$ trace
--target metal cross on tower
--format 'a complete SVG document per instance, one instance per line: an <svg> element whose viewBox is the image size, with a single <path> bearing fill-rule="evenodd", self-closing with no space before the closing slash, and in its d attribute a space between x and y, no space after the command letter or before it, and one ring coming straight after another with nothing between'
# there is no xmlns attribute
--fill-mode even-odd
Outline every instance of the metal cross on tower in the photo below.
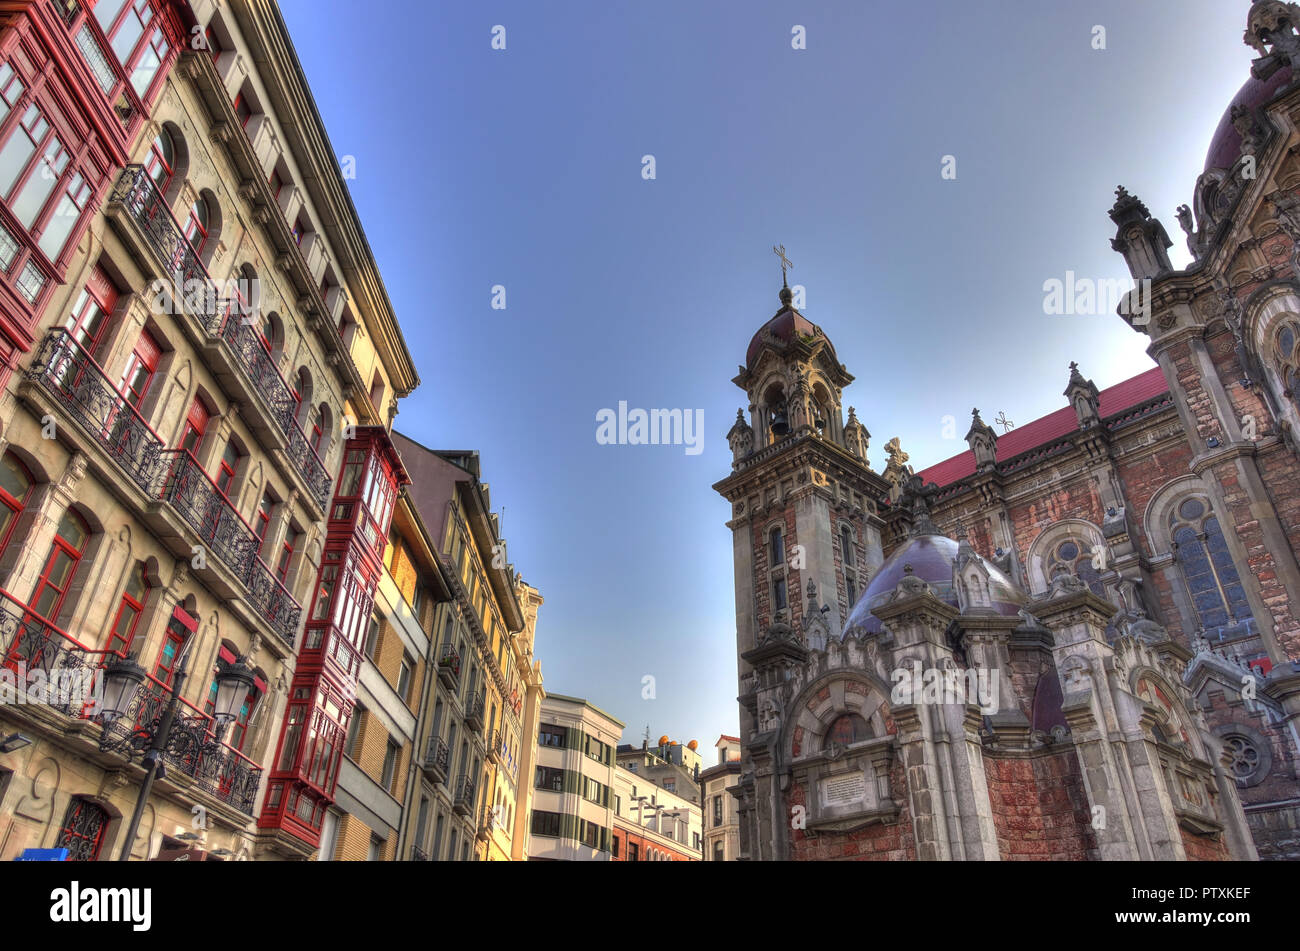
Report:
<svg viewBox="0 0 1300 951"><path fill-rule="evenodd" d="M784 245L773 245L773 252L780 258L783 275L783 285L786 285L786 273L788 269L792 269L793 265L786 256Z"/></svg>

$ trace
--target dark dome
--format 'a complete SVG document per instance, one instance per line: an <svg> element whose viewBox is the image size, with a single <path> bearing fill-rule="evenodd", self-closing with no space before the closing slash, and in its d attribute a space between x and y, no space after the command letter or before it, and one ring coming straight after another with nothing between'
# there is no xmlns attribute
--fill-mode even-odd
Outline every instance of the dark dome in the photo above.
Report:
<svg viewBox="0 0 1300 951"><path fill-rule="evenodd" d="M953 566L958 557L959 543L945 536L936 534L923 534L911 538L885 560L851 611L843 633L873 634L881 632L881 621L870 611L890 596L905 575L904 567L910 564L913 576L930 584L940 599L952 605L957 606L957 598L952 585ZM987 561L982 559L990 574L992 604L997 614L1015 616L1026 600L1010 578Z"/></svg>
<svg viewBox="0 0 1300 951"><path fill-rule="evenodd" d="M1291 68L1281 68L1267 82L1251 77L1228 105L1213 136L1206 158L1204 170L1228 168L1236 162L1241 152L1241 137L1232 124L1231 115L1233 108L1240 105L1255 109L1267 102L1290 81L1292 73Z"/></svg>
<svg viewBox="0 0 1300 951"><path fill-rule="evenodd" d="M830 346L830 342L822 330L797 311L787 302L780 311L759 329L750 342L746 354L746 367L752 367L760 351L765 335L770 334L784 343L791 343L797 335L801 337L814 336L821 338ZM835 349L831 346L832 355Z"/></svg>

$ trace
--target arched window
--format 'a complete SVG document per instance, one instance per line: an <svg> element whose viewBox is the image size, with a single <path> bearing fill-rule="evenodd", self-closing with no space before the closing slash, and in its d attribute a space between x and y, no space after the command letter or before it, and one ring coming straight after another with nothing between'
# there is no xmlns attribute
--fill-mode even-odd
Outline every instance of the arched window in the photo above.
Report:
<svg viewBox="0 0 1300 951"><path fill-rule="evenodd" d="M206 244L211 223L210 209L207 200L200 195L191 208L185 229L185 235L196 255L201 255Z"/></svg>
<svg viewBox="0 0 1300 951"><path fill-rule="evenodd" d="M99 858L110 816L102 807L89 799L78 797L71 800L54 847L68 849L68 860L73 861L94 861Z"/></svg>
<svg viewBox="0 0 1300 951"><path fill-rule="evenodd" d="M164 126L153 142L146 164L146 170L154 182L160 195L165 195L173 177L176 161L176 148L172 134Z"/></svg>
<svg viewBox="0 0 1300 951"><path fill-rule="evenodd" d="M1201 627L1205 634L1220 639L1229 636L1250 633L1252 617L1243 586L1230 554L1222 530L1207 501L1195 496L1183 500L1170 515L1171 538Z"/></svg>
<svg viewBox="0 0 1300 951"><path fill-rule="evenodd" d="M320 404L313 413L310 422L309 441L312 448L319 456L323 452L322 444L323 436L328 424L326 419L327 409L325 404Z"/></svg>
<svg viewBox="0 0 1300 951"><path fill-rule="evenodd" d="M30 496L35 481L25 466L11 453L5 453L0 460L0 552L7 546L16 524Z"/></svg>
<svg viewBox="0 0 1300 951"><path fill-rule="evenodd" d="M785 559L783 537L780 527L774 527L770 530L769 537L769 553L770 567L775 568L784 564Z"/></svg>
<svg viewBox="0 0 1300 951"><path fill-rule="evenodd" d="M145 564L137 561L128 577L112 626L107 650L125 655L129 654L143 611L149 587Z"/></svg>
<svg viewBox="0 0 1300 951"><path fill-rule="evenodd" d="M259 336L261 344L268 354L273 354L280 346L278 323L273 313L268 312L263 319L260 329Z"/></svg>
<svg viewBox="0 0 1300 951"><path fill-rule="evenodd" d="M45 564L30 603L33 610L47 620L55 619L63 603L90 534L88 527L80 515L69 508L64 513L58 524Z"/></svg>
<svg viewBox="0 0 1300 951"><path fill-rule="evenodd" d="M1105 598L1106 592L1098 571L1094 564L1092 551L1087 543L1074 538L1068 538L1057 545L1047 557L1047 577L1049 581L1055 576L1058 566L1062 566L1086 584L1094 594Z"/></svg>
<svg viewBox="0 0 1300 951"><path fill-rule="evenodd" d="M1280 373L1286 388L1284 395L1291 400L1296 407L1300 410L1300 326L1293 324L1285 324L1275 338L1277 354L1280 364Z"/></svg>
<svg viewBox="0 0 1300 951"><path fill-rule="evenodd" d="M823 741L823 748L833 742L846 746L871 738L872 734L870 727L864 718L854 713L847 713L841 715L834 720L828 728Z"/></svg>

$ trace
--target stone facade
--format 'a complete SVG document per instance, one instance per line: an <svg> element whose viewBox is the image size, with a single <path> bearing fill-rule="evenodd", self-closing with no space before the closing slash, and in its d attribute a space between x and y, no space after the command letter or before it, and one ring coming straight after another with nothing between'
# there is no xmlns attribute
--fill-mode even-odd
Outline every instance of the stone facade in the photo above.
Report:
<svg viewBox="0 0 1300 951"><path fill-rule="evenodd" d="M1174 271L1165 228L1123 187L1109 213L1117 228L1114 244L1139 284L1119 312L1147 341L1158 369L1102 391L1071 364L1062 411L1000 435L973 412L966 453L916 473L895 439L879 474L868 462L869 437L852 408L843 424L842 391L852 380L825 333L792 308L788 290L776 315L755 335L736 381L750 399L729 434L734 471L714 487L732 504L743 775L737 788L742 858L1181 859L1298 858L1297 714L1300 710L1300 395L1300 112L1300 83L1291 81L1293 55L1300 56L1300 6L1258 1L1250 9L1247 39L1262 54L1216 135L1192 207L1178 211L1195 262ZM911 671L936 672L936 696L911 689ZM990 688L944 693L944 683Z"/></svg>

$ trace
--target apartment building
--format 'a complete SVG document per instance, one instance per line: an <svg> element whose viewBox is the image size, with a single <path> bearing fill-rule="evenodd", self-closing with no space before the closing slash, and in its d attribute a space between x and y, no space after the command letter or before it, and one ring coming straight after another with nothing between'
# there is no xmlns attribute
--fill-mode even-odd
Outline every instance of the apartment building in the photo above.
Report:
<svg viewBox="0 0 1300 951"><path fill-rule="evenodd" d="M526 701L540 701L541 670L532 658L530 624L535 626L541 595L521 581L507 557L498 514L491 511L490 486L481 480L480 458L476 452L432 450L397 432L393 437L411 474L410 499L430 533L453 595L438 615L437 675L424 743L429 771L437 786L432 859L506 861L522 856L522 847L516 844L521 810L527 816L529 792L520 788L527 720Z"/></svg>
<svg viewBox="0 0 1300 951"><path fill-rule="evenodd" d="M418 743L436 677L434 622L437 606L450 600L450 590L431 540L408 498L404 493L397 500L365 645L355 707L345 745L335 802L326 815L317 856L322 860L428 860L431 849L436 791L423 766L424 748Z"/></svg>
<svg viewBox="0 0 1300 951"><path fill-rule="evenodd" d="M739 837L738 804L731 790L738 789L741 769L741 744L737 737L721 735L715 745L718 763L700 772L700 784L702 799L704 834L703 856L705 861L736 861L739 856Z"/></svg>
<svg viewBox="0 0 1300 951"><path fill-rule="evenodd" d="M219 858L305 858L315 854L327 812L335 806L344 744L359 694L385 709L361 663L397 489L408 479L388 436L396 405L419 381L282 18L271 0L103 0L6 3L0 22L0 353L7 380L0 406L0 622L6 665L65 675L89 671L106 696L99 710L78 702L0 708L0 833L0 861L31 847L64 847L78 859L147 858L186 842L195 854ZM173 694L180 699L175 729L133 837L127 829L146 774L141 755Z"/></svg>
<svg viewBox="0 0 1300 951"><path fill-rule="evenodd" d="M692 789L683 790L683 795L673 792L620 765L615 769L614 788L614 809L611 859L615 861L700 861L702 845L701 811L698 798Z"/></svg>
<svg viewBox="0 0 1300 951"><path fill-rule="evenodd" d="M610 861L613 844L615 805L615 748L625 725L586 700L552 693L541 700L528 849L529 859L560 861Z"/></svg>

